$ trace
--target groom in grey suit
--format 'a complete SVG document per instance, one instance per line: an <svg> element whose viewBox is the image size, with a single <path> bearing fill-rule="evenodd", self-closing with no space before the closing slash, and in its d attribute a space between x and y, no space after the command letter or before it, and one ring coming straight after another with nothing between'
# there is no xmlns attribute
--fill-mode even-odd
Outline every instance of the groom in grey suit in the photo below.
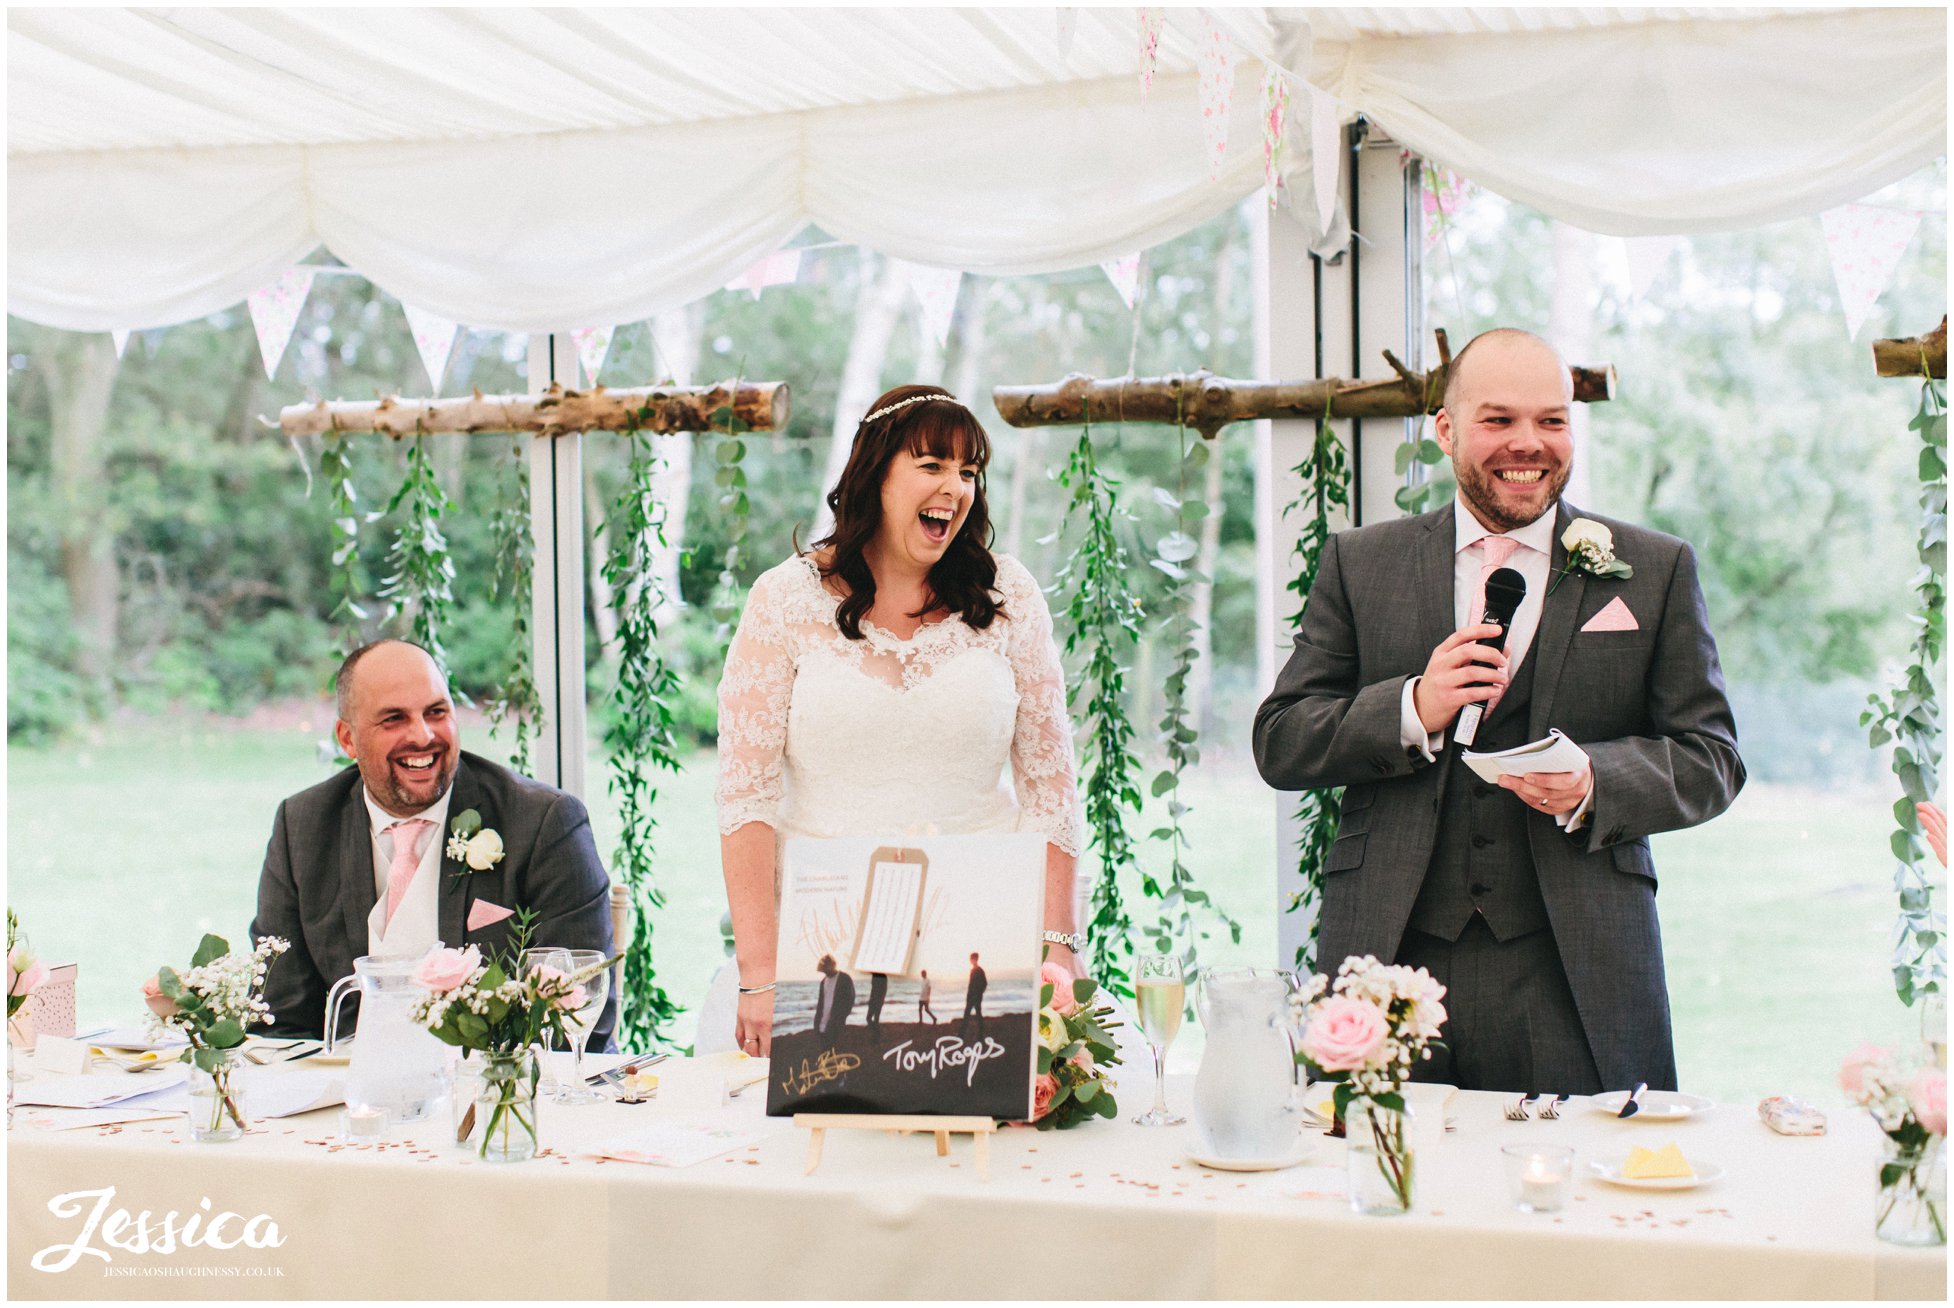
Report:
<svg viewBox="0 0 1954 1308"><path fill-rule="evenodd" d="M269 973L265 998L275 1019L271 1034L316 1037L324 1030L326 992L335 980L352 973L354 958L376 952L420 954L437 940L453 947L478 945L486 959L511 943L517 909L534 911L530 945L613 951L608 877L598 857L585 807L574 797L459 749L453 704L445 677L425 651L410 642L387 639L354 651L338 670L336 737L357 765L284 801L277 811L261 877L252 936L277 935L292 945ZM455 819L472 809L502 843L502 856L483 870L447 852ZM595 1050L609 1049L617 1002L614 986L588 1043ZM340 1028L350 1035L350 1003Z"/></svg>
<svg viewBox="0 0 1954 1308"><path fill-rule="evenodd" d="M1317 966L1328 974L1352 954L1426 968L1448 987L1445 1048L1413 1075L1469 1088L1536 1093L1675 1086L1676 1074L1648 835L1702 823L1729 807L1745 775L1690 546L1660 532L1600 518L1630 578L1569 570L1564 534L1579 512L1559 500L1571 467L1571 377L1556 351L1534 335L1505 328L1478 337L1453 361L1435 431L1459 479L1457 501L1437 511L1335 534L1326 546L1292 655L1254 721L1254 750L1263 778L1281 790L1346 786L1338 835L1326 859ZM1570 771L1505 777L1489 786L1459 761L1454 729L1464 705L1489 704L1471 749L1496 752L1561 730L1585 756ZM1483 622L1484 579L1502 565L1520 572L1528 585L1501 652L1479 642L1500 630Z"/></svg>

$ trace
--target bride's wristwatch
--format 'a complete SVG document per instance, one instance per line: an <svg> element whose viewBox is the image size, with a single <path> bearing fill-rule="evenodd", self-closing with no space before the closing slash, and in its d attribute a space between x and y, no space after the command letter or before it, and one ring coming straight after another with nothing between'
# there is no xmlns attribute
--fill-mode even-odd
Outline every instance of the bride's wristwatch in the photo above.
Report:
<svg viewBox="0 0 1954 1308"><path fill-rule="evenodd" d="M1085 943L1083 934L1076 932L1068 933L1047 930L1042 933L1042 940L1047 943L1063 945L1076 954L1082 953Z"/></svg>

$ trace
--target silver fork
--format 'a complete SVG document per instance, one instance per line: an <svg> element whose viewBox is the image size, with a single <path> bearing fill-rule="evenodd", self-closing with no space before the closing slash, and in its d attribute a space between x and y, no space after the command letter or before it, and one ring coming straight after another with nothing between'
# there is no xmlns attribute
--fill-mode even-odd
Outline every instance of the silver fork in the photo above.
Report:
<svg viewBox="0 0 1954 1308"><path fill-rule="evenodd" d="M1570 1097L1564 1093L1553 1097L1540 1109L1539 1114L1541 1120L1559 1120L1558 1105Z"/></svg>
<svg viewBox="0 0 1954 1308"><path fill-rule="evenodd" d="M1515 1104L1504 1110L1505 1119L1511 1121L1527 1121L1531 1120L1527 1107L1527 1100L1534 1097L1530 1092L1522 1095Z"/></svg>

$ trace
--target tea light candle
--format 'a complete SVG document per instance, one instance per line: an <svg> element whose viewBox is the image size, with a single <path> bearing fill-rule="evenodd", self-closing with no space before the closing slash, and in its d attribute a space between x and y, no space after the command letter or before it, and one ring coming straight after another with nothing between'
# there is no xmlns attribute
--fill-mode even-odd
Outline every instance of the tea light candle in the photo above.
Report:
<svg viewBox="0 0 1954 1308"><path fill-rule="evenodd" d="M1563 1206L1572 1171L1574 1152L1570 1147L1549 1145L1513 1145L1502 1148L1507 1160L1507 1169L1516 1207L1525 1212L1555 1212Z"/></svg>
<svg viewBox="0 0 1954 1308"><path fill-rule="evenodd" d="M368 1141L380 1138L385 1134L389 1117L384 1109L349 1107L341 1113L341 1137L347 1141Z"/></svg>

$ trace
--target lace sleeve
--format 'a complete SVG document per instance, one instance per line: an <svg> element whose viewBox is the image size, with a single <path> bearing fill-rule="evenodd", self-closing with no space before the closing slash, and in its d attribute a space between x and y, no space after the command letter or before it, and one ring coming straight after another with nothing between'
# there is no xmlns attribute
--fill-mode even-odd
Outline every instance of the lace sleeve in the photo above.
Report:
<svg viewBox="0 0 1954 1308"><path fill-rule="evenodd" d="M794 651L783 616L782 576L774 569L754 581L727 656L718 693L718 775L715 797L722 836L754 821L774 824L783 795L784 752L795 669Z"/></svg>
<svg viewBox="0 0 1954 1308"><path fill-rule="evenodd" d="M1082 851L1083 823L1079 805L1072 737L1061 662L1053 634L1052 619L1044 595L1027 569L1013 558L999 556L998 582L1010 623L1009 658L1019 699L1011 753L1013 772L1024 829L1042 831L1050 843L1076 858Z"/></svg>

